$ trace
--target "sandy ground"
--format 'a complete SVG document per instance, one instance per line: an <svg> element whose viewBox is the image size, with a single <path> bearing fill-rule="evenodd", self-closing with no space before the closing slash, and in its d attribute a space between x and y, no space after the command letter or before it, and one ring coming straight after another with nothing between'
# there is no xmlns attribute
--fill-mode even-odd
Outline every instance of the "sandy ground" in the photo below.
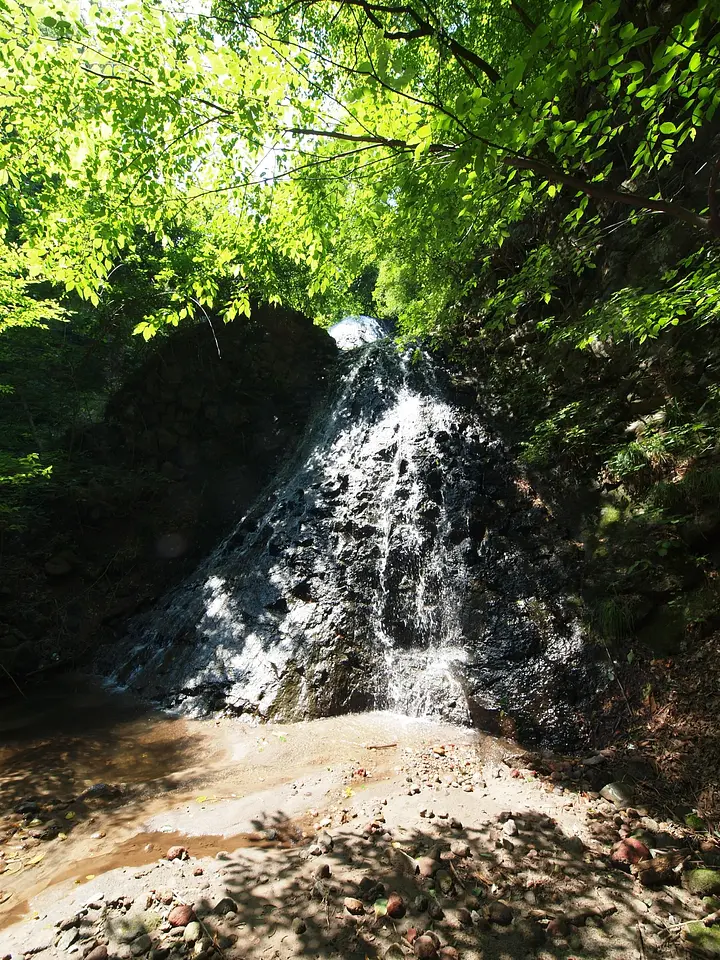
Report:
<svg viewBox="0 0 720 960"><path fill-rule="evenodd" d="M688 840L671 825L654 821L647 811L627 810L604 801L585 785L536 775L514 745L455 728L378 713L281 727L252 728L228 721L181 728L192 741L192 766L126 785L118 796L55 797L58 806L4 818L22 824L5 842L4 902L0 907L0 956L56 958L207 958L372 957L433 956L472 958L624 958L675 955L687 921L707 913L707 905L675 882L650 889L609 863L610 846L631 830L644 832L647 843L681 848ZM49 816L74 828L50 840L30 842L28 816L46 823ZM194 911L174 928L169 917L178 904ZM166 858L172 846L186 848L182 859Z"/></svg>

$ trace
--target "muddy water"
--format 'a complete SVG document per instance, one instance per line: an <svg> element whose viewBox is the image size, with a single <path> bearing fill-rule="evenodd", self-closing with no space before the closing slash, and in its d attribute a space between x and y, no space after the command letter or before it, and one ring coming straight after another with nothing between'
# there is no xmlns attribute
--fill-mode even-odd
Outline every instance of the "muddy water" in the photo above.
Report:
<svg viewBox="0 0 720 960"><path fill-rule="evenodd" d="M294 724L254 726L234 720L193 721L156 712L127 697L93 686L79 678L69 678L34 692L30 699L15 699L0 706L0 929L32 912L32 898L52 887L82 882L120 866L138 868L163 856L174 843L186 846L198 857L246 846L295 844L311 835L313 818L332 803L341 803L347 780L363 770L362 784L394 777L403 748L418 748L433 742L474 744L481 753L493 756L504 749L497 741L462 728L385 713L354 715ZM53 820L60 835L50 840L32 838L31 833L40 831ZM38 804L29 815L18 814L28 802Z"/></svg>

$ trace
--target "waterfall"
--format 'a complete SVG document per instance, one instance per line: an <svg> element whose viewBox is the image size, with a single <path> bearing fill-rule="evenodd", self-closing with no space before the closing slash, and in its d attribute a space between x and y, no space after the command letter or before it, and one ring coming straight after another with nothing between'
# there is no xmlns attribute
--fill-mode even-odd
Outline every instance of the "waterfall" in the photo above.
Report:
<svg viewBox="0 0 720 960"><path fill-rule="evenodd" d="M565 599L572 577L553 552L552 517L524 489L501 442L474 412L451 400L433 361L418 349L400 353L379 320L350 317L330 331L345 349L334 395L314 420L301 447L270 488L189 580L171 592L151 614L136 619L119 653L116 680L141 694L192 714L218 710L266 718L296 719L377 708L468 723L506 715L514 717L528 736L572 740L580 701L594 681L580 626Z"/></svg>

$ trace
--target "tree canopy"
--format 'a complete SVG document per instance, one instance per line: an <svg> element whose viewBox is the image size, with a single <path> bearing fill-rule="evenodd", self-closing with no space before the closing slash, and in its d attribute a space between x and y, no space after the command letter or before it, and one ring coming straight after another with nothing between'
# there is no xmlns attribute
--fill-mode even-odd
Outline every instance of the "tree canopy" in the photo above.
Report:
<svg viewBox="0 0 720 960"><path fill-rule="evenodd" d="M562 195L568 199L562 218L567 235L580 232L602 202L685 221L709 238L720 234L716 189L720 163L712 154L713 119L720 101L720 1L626 5L618 0L470 0L389 0L218 0L213 6L130 0L87 2L0 0L0 230L0 327L36 323L59 312L46 290L64 291L97 306L142 243L155 243L160 251L145 314L135 330L148 338L161 326L212 310L228 319L248 313L252 296L281 300L328 318L349 305L364 269L379 270L379 300L392 312L397 284L414 285L418 295L415 311L403 305L408 330L431 322L467 288L466 264L509 236L511 225ZM683 186L681 173L671 189L661 175L687 143L704 143L708 159L693 176L702 183L702 201L689 205L676 198Z"/></svg>

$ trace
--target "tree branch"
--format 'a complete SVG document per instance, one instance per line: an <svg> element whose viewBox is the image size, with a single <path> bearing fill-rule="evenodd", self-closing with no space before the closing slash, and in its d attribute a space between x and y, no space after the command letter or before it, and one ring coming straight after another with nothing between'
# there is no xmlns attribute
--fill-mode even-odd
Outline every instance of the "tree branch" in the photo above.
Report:
<svg viewBox="0 0 720 960"><path fill-rule="evenodd" d="M392 138L385 138L371 134L350 134L339 131L314 129L310 128L289 128L284 132L298 136L307 136L340 140L356 143L367 143L402 150L415 150L418 144L410 144L404 140ZM450 154L459 148L453 144L430 144L429 152L439 154Z"/></svg>
<svg viewBox="0 0 720 960"><path fill-rule="evenodd" d="M532 34L536 29L536 25L530 16L516 0L510 0L510 6L516 13L528 32Z"/></svg>
<svg viewBox="0 0 720 960"><path fill-rule="evenodd" d="M588 181L552 168L541 161L526 157L509 156L504 158L504 163L517 169L530 171L547 179L570 187L596 200L602 200L612 203L619 203L638 209L645 209L668 214L679 220L700 228L709 230L720 237L720 224L716 225L709 219L697 214L680 204L669 201L656 200L642 195L620 192L610 187Z"/></svg>

